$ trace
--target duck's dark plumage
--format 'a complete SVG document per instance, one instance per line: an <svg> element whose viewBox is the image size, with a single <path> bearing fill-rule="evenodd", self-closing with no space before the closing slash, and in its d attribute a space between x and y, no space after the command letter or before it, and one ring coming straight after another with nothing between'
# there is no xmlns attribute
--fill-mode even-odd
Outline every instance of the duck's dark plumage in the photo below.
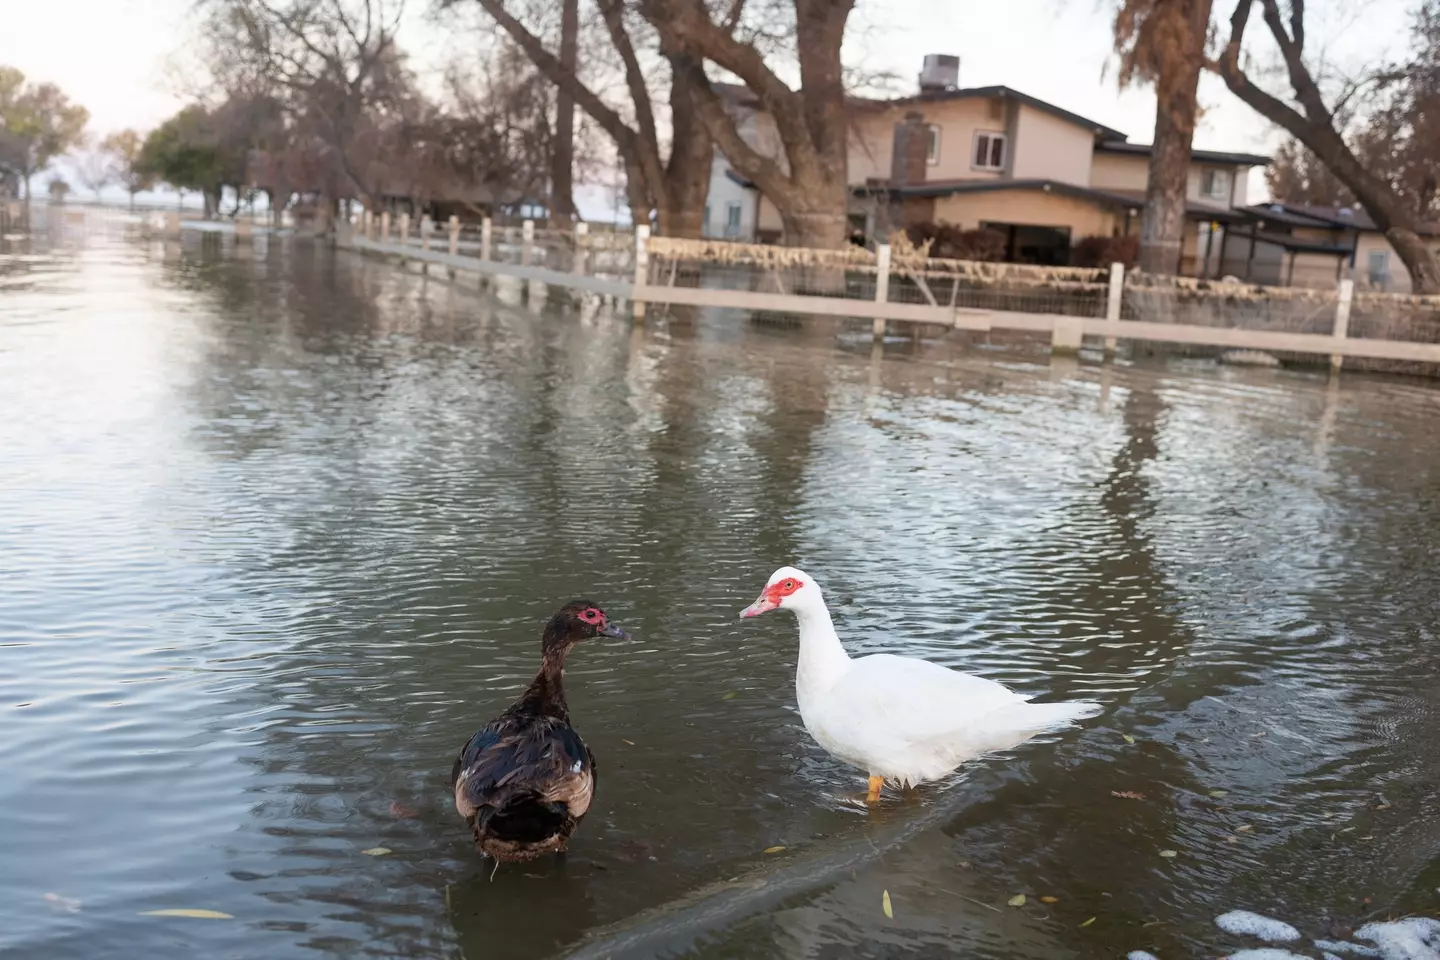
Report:
<svg viewBox="0 0 1440 960"><path fill-rule="evenodd" d="M597 780L594 756L570 724L563 686L563 659L575 642L599 635L624 636L620 628L608 626L603 611L585 600L570 603L548 622L542 642L542 667L529 688L504 713L470 738L456 759L449 779L457 811L468 821L479 850L499 860L527 860L551 852L561 851L589 809Z"/></svg>

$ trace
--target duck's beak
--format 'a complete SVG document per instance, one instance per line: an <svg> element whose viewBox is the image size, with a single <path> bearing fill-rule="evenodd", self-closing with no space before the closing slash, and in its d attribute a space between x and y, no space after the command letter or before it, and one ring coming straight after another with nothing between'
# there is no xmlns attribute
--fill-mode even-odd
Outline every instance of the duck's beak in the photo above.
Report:
<svg viewBox="0 0 1440 960"><path fill-rule="evenodd" d="M617 624L609 623L604 627L599 630L600 636L627 640L631 639L631 635Z"/></svg>
<svg viewBox="0 0 1440 960"><path fill-rule="evenodd" d="M751 618L772 610L777 609L779 605L763 595L753 603L740 612L740 618Z"/></svg>

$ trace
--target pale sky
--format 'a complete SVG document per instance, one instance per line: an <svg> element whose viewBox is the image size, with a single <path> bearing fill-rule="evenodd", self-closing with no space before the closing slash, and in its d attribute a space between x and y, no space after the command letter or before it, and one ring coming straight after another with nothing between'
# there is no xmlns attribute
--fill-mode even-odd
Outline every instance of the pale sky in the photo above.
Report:
<svg viewBox="0 0 1440 960"><path fill-rule="evenodd" d="M1146 89L1117 91L1112 71L1103 74L1110 57L1111 0L859 0L855 21L869 49L854 49L868 67L899 72L909 93L925 53L959 54L962 86L1004 84L1126 133L1133 142L1150 142L1155 101ZM100 135L127 127L147 130L184 105L171 74L187 43L193 0L5 0L0 32L0 63L18 67L33 81L53 81L91 111L91 132ZM1331 10L1312 4L1309 45L1333 62L1353 69L1400 53L1406 43L1411 0L1332 0ZM1267 152L1281 139L1264 121L1230 95L1217 79L1205 77L1200 94L1205 113L1194 145L1210 149ZM410 19L401 43L421 69L454 52L440 49L445 35L424 20L430 0L409 0ZM1232 0L1215 0L1218 20L1227 19ZM1262 25L1256 15L1251 29L1259 34Z"/></svg>

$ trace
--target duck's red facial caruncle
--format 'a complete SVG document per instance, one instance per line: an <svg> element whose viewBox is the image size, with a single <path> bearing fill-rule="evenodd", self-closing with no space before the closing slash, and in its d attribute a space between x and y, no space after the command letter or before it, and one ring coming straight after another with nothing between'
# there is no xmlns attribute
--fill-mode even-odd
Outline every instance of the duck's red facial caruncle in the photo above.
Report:
<svg viewBox="0 0 1440 960"><path fill-rule="evenodd" d="M566 610L573 619L581 624L579 639L586 639L598 636L629 639L628 633L618 626L609 622L606 613L596 605L582 601L569 604Z"/></svg>
<svg viewBox="0 0 1440 960"><path fill-rule="evenodd" d="M784 600L804 587L804 582L797 577L787 576L767 585L760 597L740 614L742 618L754 617L782 606Z"/></svg>

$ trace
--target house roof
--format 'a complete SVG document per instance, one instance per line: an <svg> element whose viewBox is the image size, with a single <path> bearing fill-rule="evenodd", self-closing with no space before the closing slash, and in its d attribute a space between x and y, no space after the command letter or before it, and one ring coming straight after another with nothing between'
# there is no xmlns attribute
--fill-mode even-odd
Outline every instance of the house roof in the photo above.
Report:
<svg viewBox="0 0 1440 960"><path fill-rule="evenodd" d="M1272 162L1272 158L1265 156L1245 153L1199 150L1192 150L1192 160L1204 163L1256 166L1267 166ZM1143 156L1150 156L1154 145L1122 142L1105 141L1096 144L1095 152Z"/></svg>
<svg viewBox="0 0 1440 960"><path fill-rule="evenodd" d="M1290 235L1268 231L1256 231L1255 236L1256 241L1275 244L1292 253L1313 253L1340 256L1350 256L1353 251L1351 246L1312 240L1298 239ZM1248 234L1236 234L1236 240L1242 241L1248 239Z"/></svg>
<svg viewBox="0 0 1440 960"><path fill-rule="evenodd" d="M1099 189L1048 179L1018 179L932 181L892 188L887 181L872 181L865 185L852 188L856 194L887 193L899 197L933 197L1015 190L1053 193L1134 211L1142 210L1144 203L1144 191L1132 191ZM1199 220L1216 220L1230 223L1247 221L1252 219L1245 211L1189 200L1186 213L1188 218Z"/></svg>
<svg viewBox="0 0 1440 960"><path fill-rule="evenodd" d="M1363 208L1282 203L1254 204L1245 209L1261 219L1294 226L1324 229L1357 230L1364 232L1379 232L1379 228ZM1430 221L1421 223L1419 233L1429 236L1440 234L1440 222Z"/></svg>
<svg viewBox="0 0 1440 960"><path fill-rule="evenodd" d="M874 108L950 101L968 99L1011 99L1091 131L1102 140L1124 141L1127 137L1124 133L1035 97L1002 85L931 91L923 91L914 95L886 100L855 100L856 105Z"/></svg>
<svg viewBox="0 0 1440 960"><path fill-rule="evenodd" d="M756 184L739 174L732 169L727 167L725 171L725 176L730 180L740 186L747 189L757 189Z"/></svg>

